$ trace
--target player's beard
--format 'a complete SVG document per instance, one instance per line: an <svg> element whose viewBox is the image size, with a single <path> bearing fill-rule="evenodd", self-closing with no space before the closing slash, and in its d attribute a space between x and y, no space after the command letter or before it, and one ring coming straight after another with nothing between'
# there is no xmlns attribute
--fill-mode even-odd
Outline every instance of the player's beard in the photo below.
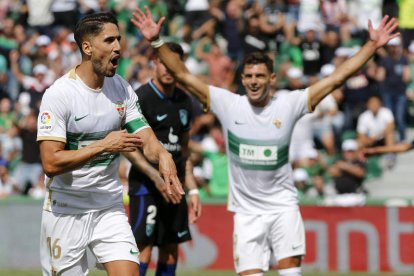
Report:
<svg viewBox="0 0 414 276"><path fill-rule="evenodd" d="M99 76L109 77L113 77L115 74L116 70L115 68L112 70L108 68L108 64L106 67L103 63L102 59L100 59L92 58L92 64L94 72ZM112 65L110 62L108 63L111 65Z"/></svg>

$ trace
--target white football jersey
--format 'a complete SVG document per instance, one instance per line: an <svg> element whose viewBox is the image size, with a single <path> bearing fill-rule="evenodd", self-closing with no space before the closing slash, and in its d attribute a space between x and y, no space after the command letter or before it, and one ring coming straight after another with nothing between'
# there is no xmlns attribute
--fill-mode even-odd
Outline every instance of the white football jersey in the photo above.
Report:
<svg viewBox="0 0 414 276"><path fill-rule="evenodd" d="M298 209L297 191L294 185L291 167L288 161L289 145L293 128L298 119L311 110L308 99L308 90L299 90L273 96L267 106L262 108L252 106L249 102L247 96L241 96L220 88L209 86L211 111L215 113L221 122L225 136L229 171L229 198L228 207L229 211L251 214L268 214Z"/></svg>
<svg viewBox="0 0 414 276"><path fill-rule="evenodd" d="M137 96L128 83L119 76L105 78L102 89L96 90L89 88L75 73L74 69L67 74L58 79L45 93L42 100L38 121L38 128L37 141L50 140L65 142L65 150L77 150L103 138L112 131L124 129L133 134L149 126L140 111ZM118 178L119 154L106 152L99 155L89 161L84 165L72 171L58 175L52 178L46 177L45 182L48 189L48 193L45 198L44 209L64 214L76 214L100 210L122 202L122 187Z"/></svg>

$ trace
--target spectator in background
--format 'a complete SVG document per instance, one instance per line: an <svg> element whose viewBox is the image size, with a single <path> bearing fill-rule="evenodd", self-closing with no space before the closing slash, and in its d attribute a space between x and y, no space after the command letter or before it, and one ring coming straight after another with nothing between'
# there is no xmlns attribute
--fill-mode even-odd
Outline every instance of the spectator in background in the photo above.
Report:
<svg viewBox="0 0 414 276"><path fill-rule="evenodd" d="M36 0L26 0L28 15L27 22L29 26L35 29L38 33L50 35L51 33L51 25L55 19L51 10L51 7L54 1L55 0L44 0L40 1Z"/></svg>
<svg viewBox="0 0 414 276"><path fill-rule="evenodd" d="M243 43L242 41L243 48L243 52L245 55L256 51L267 52L269 49L266 36L262 32L260 26L260 20L258 15L251 15L247 20L245 31L243 33Z"/></svg>
<svg viewBox="0 0 414 276"><path fill-rule="evenodd" d="M73 30L78 19L78 0L54 0L51 7L51 11L53 12L54 19L53 26L56 27L65 27L71 29L69 30Z"/></svg>
<svg viewBox="0 0 414 276"><path fill-rule="evenodd" d="M395 128L394 117L391 111L387 108L382 106L382 102L379 96L373 96L368 99L367 106L367 110L365 111L359 116L357 126L357 131L358 143L360 148L371 147L386 145L390 145L394 144L394 132Z"/></svg>
<svg viewBox="0 0 414 276"><path fill-rule="evenodd" d="M13 123L6 133L0 134L1 149L3 153L3 155L7 161L8 165L7 167L9 171L13 176L14 170L20 161L21 157L22 149L22 140L19 136L19 131L17 123Z"/></svg>
<svg viewBox="0 0 414 276"><path fill-rule="evenodd" d="M404 49L407 49L412 41L414 41L414 18L413 14L414 8L414 1L408 0L402 0L398 1L399 5L399 27L401 28L402 38L402 44Z"/></svg>
<svg viewBox="0 0 414 276"><path fill-rule="evenodd" d="M206 22L211 19L212 19L212 15L209 11L209 5L210 5L208 0L188 0L185 5L185 23L183 27L183 31L182 36L184 41L188 43L191 41L191 34L194 30L199 28Z"/></svg>
<svg viewBox="0 0 414 276"><path fill-rule="evenodd" d="M16 79L27 92L29 92L31 98L30 103L30 107L38 111L43 94L48 87L53 83L54 79L54 73L51 72L46 65L42 64L38 64L35 66L33 68L32 76L26 75L22 73L19 67L18 61L20 56L18 51L12 51L10 55L11 68L14 75Z"/></svg>
<svg viewBox="0 0 414 276"><path fill-rule="evenodd" d="M200 59L206 62L208 66L208 74L207 76L210 84L217 86L219 85L231 90L234 79L234 74L235 68L234 64L230 58L223 53L220 47L216 41L212 41L210 47L209 51L205 52L201 49L204 45L202 40L197 46L195 54Z"/></svg>
<svg viewBox="0 0 414 276"><path fill-rule="evenodd" d="M8 132L8 131L12 126L16 119L16 116L12 109L13 108L11 100L8 98L4 98L0 100L0 134L4 134Z"/></svg>
<svg viewBox="0 0 414 276"><path fill-rule="evenodd" d="M347 12L347 0L321 0L321 13L323 18L326 25L326 31L333 31L339 33L342 41L350 41L350 36L347 21L348 21Z"/></svg>
<svg viewBox="0 0 414 276"><path fill-rule="evenodd" d="M349 139L342 142L342 158L334 163L329 169L329 173L333 178L336 191L338 195L346 195L335 198L334 204L343 205L360 205L364 203L365 196L358 196L364 192L362 184L365 176L365 164L360 158L358 150L358 145L357 140Z"/></svg>
<svg viewBox="0 0 414 276"><path fill-rule="evenodd" d="M294 184L298 192L298 196L299 200L303 200L309 188L309 176L306 170L302 168L295 168L292 173L294 182Z"/></svg>
<svg viewBox="0 0 414 276"><path fill-rule="evenodd" d="M395 118L400 141L404 141L406 138L406 106L407 100L406 95L407 85L411 79L411 74L407 59L404 55L400 37L396 37L388 42L386 49L388 55L380 59L376 77L379 82L380 91L384 102L384 106L391 110Z"/></svg>
<svg viewBox="0 0 414 276"><path fill-rule="evenodd" d="M411 76L411 80L407 88L407 94L408 98L412 101L414 101L414 41L412 41L408 48L408 59L410 70Z"/></svg>
<svg viewBox="0 0 414 276"><path fill-rule="evenodd" d="M321 56L322 46L321 42L318 36L318 28L316 24L307 24L303 29L304 34L299 45L299 47L302 53L303 71L305 75L311 79L314 78L309 82L314 82L318 75L322 64Z"/></svg>
<svg viewBox="0 0 414 276"><path fill-rule="evenodd" d="M243 47L242 49L243 37L242 33L244 30L245 26L243 15L243 11L242 7L239 2L234 0L227 1L225 8L225 16L221 24L222 29L222 33L227 42L227 54L233 61L240 62L243 57Z"/></svg>
<svg viewBox="0 0 414 276"><path fill-rule="evenodd" d="M36 45L35 51L32 55L31 58L33 62L33 66L37 65L38 64L49 64L49 47L52 41L51 40L49 36L45 35L41 35L36 38L35 47Z"/></svg>
<svg viewBox="0 0 414 276"><path fill-rule="evenodd" d="M19 124L19 134L18 134L22 141L22 154L21 159L18 165L14 174L15 179L19 187L19 189L23 194L27 194L30 188L34 187L41 186L41 181L43 173L43 170L41 165L39 147L35 146L36 144L37 132L37 115L32 113L31 113L24 117Z"/></svg>
<svg viewBox="0 0 414 276"><path fill-rule="evenodd" d="M344 130L355 130L358 118L358 117L365 109L367 100L376 93L374 85L375 70L376 66L372 59L367 62L367 64L347 80L342 89L344 95L342 103L345 119ZM339 59L349 59L353 54L352 48L337 48L338 54L342 56L334 59L336 63L335 66L338 67Z"/></svg>
<svg viewBox="0 0 414 276"><path fill-rule="evenodd" d="M207 182L205 186L202 187L202 197L224 198L227 197L229 189L228 184L228 174L227 157L225 151L225 144L224 135L221 127L218 122L214 125L209 127L209 134L199 143L193 142L195 141L190 142L190 147L192 152L200 156L204 165L209 167L203 171L205 172L204 177ZM208 145L207 139L211 139L210 143L214 143L213 147Z"/></svg>
<svg viewBox="0 0 414 276"><path fill-rule="evenodd" d="M18 186L14 178L10 176L9 172L8 171L7 162L0 160L0 199L1 199L14 194L18 194L19 192Z"/></svg>
<svg viewBox="0 0 414 276"><path fill-rule="evenodd" d="M7 87L9 78L8 77L8 64L6 57L1 54L0 55L0 99L4 97L8 96L8 91Z"/></svg>
<svg viewBox="0 0 414 276"><path fill-rule="evenodd" d="M319 0L300 0L299 16L297 25L297 29L300 33L304 32L308 25L317 25L316 30L320 32L325 30L325 25L322 17L321 10L321 1Z"/></svg>

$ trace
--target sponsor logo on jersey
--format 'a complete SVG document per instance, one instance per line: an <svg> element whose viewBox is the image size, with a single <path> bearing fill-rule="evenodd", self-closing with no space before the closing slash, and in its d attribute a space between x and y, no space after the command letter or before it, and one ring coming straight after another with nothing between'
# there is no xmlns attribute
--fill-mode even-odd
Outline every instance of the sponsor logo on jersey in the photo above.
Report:
<svg viewBox="0 0 414 276"><path fill-rule="evenodd" d="M180 122L181 120L182 125L184 125L184 126L188 124L188 114L187 110L181 109L179 111Z"/></svg>
<svg viewBox="0 0 414 276"><path fill-rule="evenodd" d="M125 104L122 102L117 102L116 105L116 109L118 112L121 118L122 117L123 117L125 113Z"/></svg>
<svg viewBox="0 0 414 276"><path fill-rule="evenodd" d="M258 146L254 145L240 144L240 147L239 156L244 159L255 161L264 161L275 162L277 159L277 147L275 146Z"/></svg>
<svg viewBox="0 0 414 276"><path fill-rule="evenodd" d="M273 124L277 127L275 128L280 128L282 123L280 119L275 119L273 122Z"/></svg>
<svg viewBox="0 0 414 276"><path fill-rule="evenodd" d="M181 238L187 234L188 232L186 229L185 231L177 232L178 239L179 238Z"/></svg>
<svg viewBox="0 0 414 276"><path fill-rule="evenodd" d="M130 254L135 255L136 255L140 252L138 251L137 251L131 248L130 250Z"/></svg>
<svg viewBox="0 0 414 276"><path fill-rule="evenodd" d="M49 111L43 111L39 118L39 129L44 130L50 130L52 127L53 120L53 116L51 112Z"/></svg>
<svg viewBox="0 0 414 276"><path fill-rule="evenodd" d="M74 120L77 121L79 121L83 119L89 115L87 113L87 115L79 117L75 116Z"/></svg>
<svg viewBox="0 0 414 276"><path fill-rule="evenodd" d="M295 250L300 248L301 246L302 248L302 244L295 244L297 245L293 244L292 246L292 250Z"/></svg>
<svg viewBox="0 0 414 276"><path fill-rule="evenodd" d="M247 124L245 122L237 120L235 120L235 124L238 125L242 125Z"/></svg>
<svg viewBox="0 0 414 276"><path fill-rule="evenodd" d="M167 119L168 114L164 114L162 115L158 115L156 116L156 120L160 122L161 121L163 121L166 117Z"/></svg>

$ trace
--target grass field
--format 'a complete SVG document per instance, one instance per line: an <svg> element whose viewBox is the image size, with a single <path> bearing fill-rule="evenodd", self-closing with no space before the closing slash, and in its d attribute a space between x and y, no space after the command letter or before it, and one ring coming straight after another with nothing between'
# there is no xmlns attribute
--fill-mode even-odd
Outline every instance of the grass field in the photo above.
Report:
<svg viewBox="0 0 414 276"><path fill-rule="evenodd" d="M303 276L375 276L407 276L413 274L407 274L385 273L321 273L309 272L307 273L303 273ZM177 271L177 276L232 276L237 275L231 271L189 271ZM37 276L41 275L40 271L28 270L0 270L0 276ZM93 271L88 275L93 276L104 276L107 274L102 271ZM276 271L266 273L266 276L277 275ZM147 273L147 276L154 276L154 271L152 270Z"/></svg>

